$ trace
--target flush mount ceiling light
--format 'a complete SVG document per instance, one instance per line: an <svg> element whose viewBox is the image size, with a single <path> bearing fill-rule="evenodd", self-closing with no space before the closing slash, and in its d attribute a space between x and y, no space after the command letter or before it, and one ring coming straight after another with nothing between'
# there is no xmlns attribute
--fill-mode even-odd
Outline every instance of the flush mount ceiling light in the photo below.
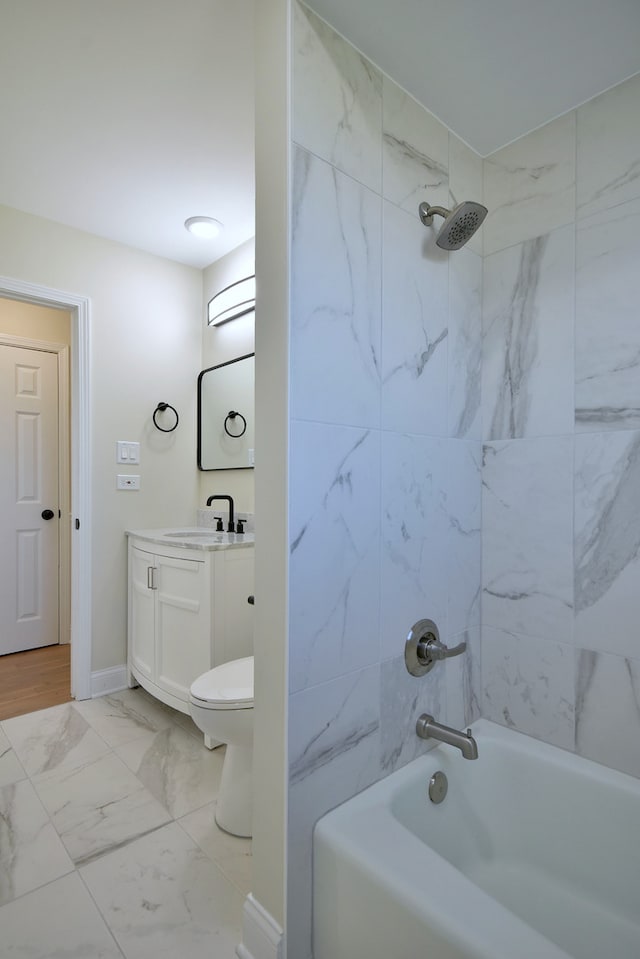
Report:
<svg viewBox="0 0 640 959"><path fill-rule="evenodd" d="M230 285L214 296L208 303L208 325L220 325L255 310L255 274Z"/></svg>
<svg viewBox="0 0 640 959"><path fill-rule="evenodd" d="M216 237L222 229L222 223L213 218L204 216L195 216L187 219L184 224L185 228L191 233L196 236L203 239L210 239Z"/></svg>

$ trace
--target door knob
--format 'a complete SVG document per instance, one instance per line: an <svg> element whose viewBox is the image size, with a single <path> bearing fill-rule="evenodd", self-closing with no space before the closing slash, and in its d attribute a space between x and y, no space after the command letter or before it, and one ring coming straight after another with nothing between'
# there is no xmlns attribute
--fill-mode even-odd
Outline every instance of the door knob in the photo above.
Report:
<svg viewBox="0 0 640 959"><path fill-rule="evenodd" d="M41 515L44 520L51 520L54 516L55 515L53 510L49 509L46 509L42 511Z"/></svg>

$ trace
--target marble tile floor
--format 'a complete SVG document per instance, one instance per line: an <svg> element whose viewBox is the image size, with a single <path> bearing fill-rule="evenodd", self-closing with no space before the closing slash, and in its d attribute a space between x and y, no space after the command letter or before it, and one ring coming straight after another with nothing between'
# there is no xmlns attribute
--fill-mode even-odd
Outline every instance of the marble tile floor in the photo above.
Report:
<svg viewBox="0 0 640 959"><path fill-rule="evenodd" d="M171 959L233 958L240 934L242 904L251 887L251 843L222 832L215 824L214 812L223 759L222 749L208 751L191 719L161 704L139 688L88 701L68 703L0 722L0 954L3 959Z"/></svg>

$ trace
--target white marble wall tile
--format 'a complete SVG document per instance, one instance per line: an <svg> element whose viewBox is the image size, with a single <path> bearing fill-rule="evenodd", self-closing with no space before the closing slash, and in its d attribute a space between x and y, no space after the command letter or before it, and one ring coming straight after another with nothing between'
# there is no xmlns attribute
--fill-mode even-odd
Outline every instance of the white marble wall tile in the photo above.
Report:
<svg viewBox="0 0 640 959"><path fill-rule="evenodd" d="M26 781L0 787L0 906L71 871L73 865L31 783ZM4 934L0 938L4 941Z"/></svg>
<svg viewBox="0 0 640 959"><path fill-rule="evenodd" d="M8 739L0 726L0 787L20 781L26 778L26 773L22 765L18 759Z"/></svg>
<svg viewBox="0 0 640 959"><path fill-rule="evenodd" d="M640 260L640 198L579 222L577 231L576 268L576 431L628 429L640 428L640 326L638 319L637 273Z"/></svg>
<svg viewBox="0 0 640 959"><path fill-rule="evenodd" d="M577 435L575 447L575 644L581 648L640 658L640 635L637 628L640 617L640 518L638 504L640 485L640 431Z"/></svg>
<svg viewBox="0 0 640 959"><path fill-rule="evenodd" d="M578 217L586 216L630 200L640 197L640 125L637 121L640 98L640 74L593 99L577 110L577 207Z"/></svg>
<svg viewBox="0 0 640 959"><path fill-rule="evenodd" d="M574 420L573 355L574 309L574 227L568 226L497 253L485 259L483 286L484 299L482 389L485 438L495 439L572 433Z"/></svg>
<svg viewBox="0 0 640 959"><path fill-rule="evenodd" d="M482 715L482 701L483 695L481 665L481 626L474 626L457 635L449 637L449 644L453 647L465 641L467 645L465 652L446 661L446 697L447 713L446 724L461 729L465 729Z"/></svg>
<svg viewBox="0 0 640 959"><path fill-rule="evenodd" d="M380 71L368 60L307 8L294 3L293 98L293 140L378 192L381 188L382 78Z"/></svg>
<svg viewBox="0 0 640 959"><path fill-rule="evenodd" d="M449 140L449 207L452 208L461 202L467 200L483 203L483 159L450 131ZM483 251L483 231L481 227L468 242L466 247L482 257Z"/></svg>
<svg viewBox="0 0 640 959"><path fill-rule="evenodd" d="M482 439L481 385L482 379L482 259L470 249L464 248L449 257L448 376L448 434L457 438Z"/></svg>
<svg viewBox="0 0 640 959"><path fill-rule="evenodd" d="M289 954L301 959L311 955L312 860L312 830L316 822L323 814L376 781L380 774L380 675L378 665L293 695L289 707L289 784L287 945Z"/></svg>
<svg viewBox="0 0 640 959"><path fill-rule="evenodd" d="M217 796L224 757L222 750L208 750L201 737L197 739L181 728L173 726L144 738L139 738L116 749L116 753L135 774L148 790L171 814L173 818L178 818L204 805Z"/></svg>
<svg viewBox="0 0 640 959"><path fill-rule="evenodd" d="M408 672L403 655L381 663L380 673L381 685L380 693L381 709L381 767L383 775L388 775L433 747L436 743L420 739L416 733L416 722L422 713L430 713L438 722L446 722L446 670L440 663L423 677L414 677Z"/></svg>
<svg viewBox="0 0 640 959"><path fill-rule="evenodd" d="M28 775L32 776L54 770L76 768L108 752L108 745L92 728L79 712L75 703L60 705L3 721L3 729Z"/></svg>
<svg viewBox="0 0 640 959"><path fill-rule="evenodd" d="M379 660L379 645L380 479L380 433L309 423L293 423L291 437L290 530L290 688L294 692Z"/></svg>
<svg viewBox="0 0 640 959"><path fill-rule="evenodd" d="M291 326L291 410L292 417L351 425L378 426L380 414L381 239L381 210L379 197L309 153L296 148L293 192Z"/></svg>
<svg viewBox="0 0 640 959"><path fill-rule="evenodd" d="M504 631L484 627L482 637L483 717L563 748L573 750L575 721L574 708L575 665L573 646L520 636Z"/></svg>
<svg viewBox="0 0 640 959"><path fill-rule="evenodd" d="M319 803L325 811L374 782L379 776L379 665L374 665L323 684L317 685L293 695L290 699L289 776L291 789L313 780L318 785L317 794ZM345 779L338 769L345 773L350 770Z"/></svg>
<svg viewBox="0 0 640 959"><path fill-rule="evenodd" d="M419 204L424 200L431 205L447 206L449 197L448 156L448 130L441 122L388 77L383 76L383 195L388 200L407 211L416 218Z"/></svg>
<svg viewBox="0 0 640 959"><path fill-rule="evenodd" d="M62 769L36 777L34 783L39 795L72 859L77 863L85 862L109 849L156 829L171 818L166 810L130 771L118 757L112 753L78 769Z"/></svg>
<svg viewBox="0 0 640 959"><path fill-rule="evenodd" d="M0 928L2 932L3 956L14 959L122 959L123 954L115 942L88 891L78 875L74 873L57 880L0 908Z"/></svg>
<svg viewBox="0 0 640 959"><path fill-rule="evenodd" d="M576 750L580 755L640 778L640 661L576 649Z"/></svg>
<svg viewBox="0 0 640 959"><path fill-rule="evenodd" d="M447 637L460 633L469 627L480 623L480 613L482 582L481 570L482 552L481 524L482 500L482 444L450 440L447 445L447 467L446 510L449 527L446 561L448 568L447 611L446 629Z"/></svg>
<svg viewBox="0 0 640 959"><path fill-rule="evenodd" d="M547 233L560 226L573 222L575 214L575 113L570 113L555 120L496 152L484 162L484 203L490 211L482 227L484 234L484 254L488 255L504 248Z"/></svg>
<svg viewBox="0 0 640 959"><path fill-rule="evenodd" d="M244 896L248 895L252 887L252 840L234 836L220 829L215 820L216 802L212 802L181 818L178 823L186 832L218 867L230 882L234 884Z"/></svg>
<svg viewBox="0 0 640 959"><path fill-rule="evenodd" d="M400 432L419 433L425 435L445 435L447 431L447 343L448 321L448 255L433 245L418 218L410 215L385 202L383 235L382 410L382 428Z"/></svg>
<svg viewBox="0 0 640 959"><path fill-rule="evenodd" d="M573 611L573 537L572 524L573 480L573 437L551 437L486 444L484 450L483 495L483 623L517 633L567 643L572 643Z"/></svg>
<svg viewBox="0 0 640 959"><path fill-rule="evenodd" d="M387 433L382 437L382 551L380 597L381 658L392 659L403 651L405 638L413 623L425 617L436 621L445 638L447 617L448 551L450 540L450 525L446 499L447 479L447 441L436 439Z"/></svg>
<svg viewBox="0 0 640 959"><path fill-rule="evenodd" d="M82 868L81 875L127 959L201 959L205 956L231 957L240 938L242 896L175 822Z"/></svg>

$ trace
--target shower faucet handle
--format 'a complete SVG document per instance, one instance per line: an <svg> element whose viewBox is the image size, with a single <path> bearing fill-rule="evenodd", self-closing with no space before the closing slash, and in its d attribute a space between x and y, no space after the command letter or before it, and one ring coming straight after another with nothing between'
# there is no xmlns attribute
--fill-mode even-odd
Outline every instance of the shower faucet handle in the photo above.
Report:
<svg viewBox="0 0 640 959"><path fill-rule="evenodd" d="M405 645L405 663L410 675L421 676L429 672L438 661L462 654L467 648L466 640L451 649L440 641L438 628L434 622L427 619L423 619L414 624L409 633Z"/></svg>
<svg viewBox="0 0 640 959"><path fill-rule="evenodd" d="M452 648L448 647L435 638L430 638L425 642L418 643L418 659L424 659L425 663L431 660L440 660L453 657L462 654L466 649L466 640Z"/></svg>

